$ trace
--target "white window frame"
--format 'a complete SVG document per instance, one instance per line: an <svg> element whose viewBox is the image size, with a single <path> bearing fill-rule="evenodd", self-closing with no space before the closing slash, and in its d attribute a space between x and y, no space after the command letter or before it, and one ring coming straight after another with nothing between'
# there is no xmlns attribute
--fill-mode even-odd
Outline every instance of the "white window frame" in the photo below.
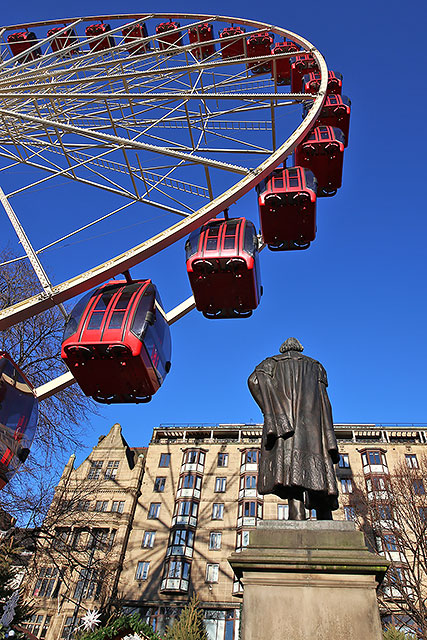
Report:
<svg viewBox="0 0 427 640"><path fill-rule="evenodd" d="M207 563L206 568L206 577L205 581L208 583L216 583L218 582L219 572L219 564L215 563Z"/></svg>
<svg viewBox="0 0 427 640"><path fill-rule="evenodd" d="M146 580L148 576L150 563L149 561L138 561L136 570L135 575L135 580L142 581L142 580Z"/></svg>

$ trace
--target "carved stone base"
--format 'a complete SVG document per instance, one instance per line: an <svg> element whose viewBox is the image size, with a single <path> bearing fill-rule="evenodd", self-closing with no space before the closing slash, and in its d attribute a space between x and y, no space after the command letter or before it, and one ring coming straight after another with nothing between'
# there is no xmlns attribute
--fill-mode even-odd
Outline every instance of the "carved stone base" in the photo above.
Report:
<svg viewBox="0 0 427 640"><path fill-rule="evenodd" d="M376 597L376 587L382 579L389 563L384 558L369 552L365 545L363 535L351 522L333 521L264 521L250 533L250 542L248 547L240 553L233 553L229 560L231 566L244 585L242 631L242 640L361 640L381 640L382 636L380 620Z"/></svg>

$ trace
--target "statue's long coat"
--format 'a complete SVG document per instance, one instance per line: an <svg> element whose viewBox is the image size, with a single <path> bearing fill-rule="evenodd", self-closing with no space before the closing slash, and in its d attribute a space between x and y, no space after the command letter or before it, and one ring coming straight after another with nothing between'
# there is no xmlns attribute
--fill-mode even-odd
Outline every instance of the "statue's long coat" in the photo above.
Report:
<svg viewBox="0 0 427 640"><path fill-rule="evenodd" d="M282 498L293 497L295 489L302 488L305 492L306 508L324 508L333 510L338 508L338 489L333 464L339 460L336 438L333 427L331 407L327 393L327 376L322 364L296 350L267 358L259 364L248 380L249 389L264 414L264 422L258 478L258 493L263 494L274 493Z"/></svg>

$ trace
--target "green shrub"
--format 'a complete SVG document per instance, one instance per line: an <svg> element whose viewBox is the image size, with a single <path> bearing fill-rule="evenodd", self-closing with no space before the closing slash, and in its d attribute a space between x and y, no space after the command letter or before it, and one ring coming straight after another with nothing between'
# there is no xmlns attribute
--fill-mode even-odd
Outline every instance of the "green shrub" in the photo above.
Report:
<svg viewBox="0 0 427 640"><path fill-rule="evenodd" d="M200 608L197 596L194 594L188 604L182 611L178 619L175 620L171 627L168 627L165 640L209 640L205 629L203 612Z"/></svg>
<svg viewBox="0 0 427 640"><path fill-rule="evenodd" d="M383 640L416 640L416 637L413 635L408 635L391 625L387 627L387 628L383 633Z"/></svg>

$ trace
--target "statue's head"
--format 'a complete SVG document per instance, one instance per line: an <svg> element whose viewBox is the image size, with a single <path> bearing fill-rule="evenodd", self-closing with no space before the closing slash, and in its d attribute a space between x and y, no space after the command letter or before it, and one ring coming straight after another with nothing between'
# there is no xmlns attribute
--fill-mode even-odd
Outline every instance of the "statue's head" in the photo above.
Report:
<svg viewBox="0 0 427 640"><path fill-rule="evenodd" d="M302 352L304 349L300 342L296 338L292 337L290 337L281 345L279 350L281 354L292 350Z"/></svg>

